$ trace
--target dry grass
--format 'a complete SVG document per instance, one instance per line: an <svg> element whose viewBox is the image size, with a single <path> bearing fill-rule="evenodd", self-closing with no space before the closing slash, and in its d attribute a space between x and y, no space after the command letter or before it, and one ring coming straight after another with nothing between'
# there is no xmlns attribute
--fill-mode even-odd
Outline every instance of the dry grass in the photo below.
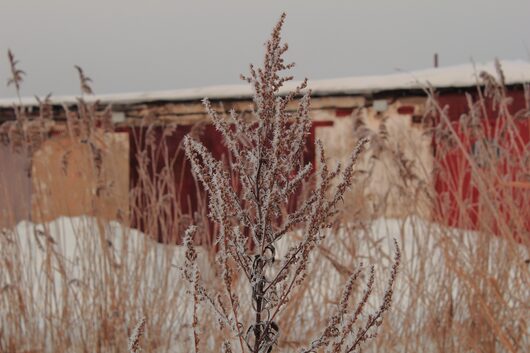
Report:
<svg viewBox="0 0 530 353"><path fill-rule="evenodd" d="M425 118L437 121L433 129L425 131L436 136L437 156L434 167L439 179L446 184L445 192L435 196L430 185L421 188L421 178L413 169L420 170L411 159L395 158L394 170L402 170L402 176L396 184L397 189L402 182L417 183L412 193L407 194L405 189L401 187L404 204L415 200L417 193L431 194L438 203L432 219L437 225L415 217L395 221L387 220L387 224L394 223L390 231L399 231L403 248L404 260L396 294L396 301L389 322L377 340L377 349L382 351L447 352L525 352L530 348L528 320L530 292L529 288L530 204L530 149L522 134L530 117L529 99L525 110L514 112L511 106L511 100L504 85L502 71L498 64L497 78L481 72L481 84L475 101L468 97L469 111L458 123L450 123L447 108L439 105L433 92L429 92L431 99ZM376 242L388 231L377 227L365 232L350 231L348 238L355 239L357 246L351 255L363 255L375 260L389 253ZM447 164L449 159L456 161L462 172L457 173L454 165ZM384 141L373 148L389 148L390 142ZM383 209L375 210L376 215L386 213Z"/></svg>
<svg viewBox="0 0 530 353"><path fill-rule="evenodd" d="M433 101L432 110L439 122L435 130L440 144L461 152L470 169L469 183L478 190L479 197L473 206L461 186L467 177L460 175L448 193L458 207L459 228L449 227L455 216L443 203L430 221L413 216L405 219L378 219L386 211L378 207L360 221L343 216L322 244L307 270L307 279L293 294L292 300L277 317L283 328L278 342L279 352L296 352L326 326L329 313L339 304L338 285L344 283L361 261L376 265L376 278L384 278L391 260L391 238L395 236L402 245L402 267L395 291L395 303L375 340L362 351L399 352L526 352L530 350L528 321L529 305L529 249L530 190L512 181L529 181L530 148L523 145L515 121L529 119L529 110L513 113L501 80L484 76L488 87L479 101L470 102L469 113L463 120L465 129L458 131L449 123L445 110ZM193 305L174 266L181 263L185 253L177 247L157 244L123 225L86 217L66 220L60 226L20 224L15 230L2 229L0 239L0 352L126 352L130 338L146 352L191 352L195 344L192 331ZM151 210L144 221L150 234L159 234L161 229L180 231L190 223L175 206L171 158L166 158L167 168L155 175L146 169L155 150L164 153L162 146L149 150L140 166L141 187L131 190L131 204L141 198ZM17 108L18 120L2 126L3 141L20 153L29 153L47 136L49 108L43 103L41 120L27 120L22 109ZM89 139L105 117L104 112L81 101L79 107L68 116L71 138ZM484 147L475 155L469 154L468 140L489 134L483 126L485 105L496 104L494 120L502 132L493 136L494 144L514 153L500 153ZM223 340L214 317L199 308L197 314L203 334L202 345L221 347ZM403 175L395 187L400 189L404 179L415 180L405 156L393 151ZM381 298L387 282L375 281L373 298ZM299 236L295 231L278 248L279 253ZM372 175L368 173L357 177L360 186ZM145 316L144 334L134 336ZM224 345L224 351L238 352L237 346ZM476 219L469 217L469 207L475 207ZM403 194L404 203L414 199L413 195ZM209 267L206 253L204 257L203 272ZM380 303L375 300L367 304L376 309ZM363 292L356 288L353 295L358 299ZM193 221L200 221L209 224L203 215ZM211 285L222 285L213 276ZM242 308L249 298L241 296ZM359 203L365 202L356 190ZM433 190L425 185L425 194ZM22 73L15 68L16 77Z"/></svg>

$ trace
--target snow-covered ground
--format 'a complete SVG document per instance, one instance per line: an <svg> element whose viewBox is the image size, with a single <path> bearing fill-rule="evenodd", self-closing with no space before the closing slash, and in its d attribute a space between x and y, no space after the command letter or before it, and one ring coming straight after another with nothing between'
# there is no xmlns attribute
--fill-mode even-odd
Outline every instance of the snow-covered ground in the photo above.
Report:
<svg viewBox="0 0 530 353"><path fill-rule="evenodd" d="M61 218L48 224L19 223L14 230L3 230L0 240L0 259L4 267L0 274L0 288L4 291L17 287L28 301L26 305L36 325L44 325L50 313L58 314L67 304L75 306L78 300L82 300L84 305L99 301L109 292L117 293L133 307L140 301L145 305L155 305L157 298L152 299L150 293L175 293L174 298L179 298L179 308L164 309L166 328L174 330L187 327L189 307L178 267L183 261L184 251L183 247L159 244L140 232L122 226L115 222L99 222L89 217ZM412 322L419 327L428 324L433 315L427 315L435 304L428 301L443 294L455 301L455 320L465 320L467 315L462 286L467 284L446 274L453 271L473 274L474 256L482 251L486 255L484 272L495 280L502 280L495 276L504 276L502 283L509 288L520 290L515 283L528 274L513 266L498 269L499 258L524 259L530 258L527 247L510 244L501 239L486 238L478 233L443 227L414 217L403 219L379 219L369 223L350 225L332 231L314 256L323 258L311 267L308 288L298 306L302 309L296 319L301 328L308 326L303 323L325 320L347 278L347 271L356 268L361 261L366 265L376 265L376 288L369 304L373 309L379 304L387 281L394 252L394 238L400 245L403 258L400 273L395 285L394 307L388 318L399 332L400 322ZM203 249L199 249L199 265L207 283L211 283L213 278L209 257ZM293 233L278 245L280 254L301 235ZM4 306L0 315L0 323L10 320ZM517 308L507 295L507 307ZM107 287L114 282L122 291ZM524 293L510 293L517 298L524 297Z"/></svg>
<svg viewBox="0 0 530 353"><path fill-rule="evenodd" d="M392 310L387 314L382 342L396 341L391 347L385 346L384 351L403 352L412 349L401 345L408 343L424 352L441 351L434 345L445 339L457 341L456 334L447 327L462 327L460 334L467 336L471 320L477 320L477 311L488 312L493 321L481 325L499 325L501 332L517 332L521 327L517 320L524 319L522 303L527 302L530 295L526 285L530 278L525 260L530 259L529 250L526 246L476 232L441 226L413 216L403 219L389 219L381 218L365 224L352 224L333 231L322 245L320 252L314 255L323 257L323 261L314 262L306 295L298 304L300 311L297 327L305 327L321 320L325 321L332 311L347 277L343 270L358 268L360 261L366 266L376 265L376 276L375 287L364 316L374 312L380 306L387 283L394 254L394 238L398 242L402 255L400 271L395 284ZM366 275L357 290L356 298L361 297ZM437 329L452 333L448 337L440 339ZM292 329L294 336L303 337L303 332ZM382 351L373 344L368 351ZM435 330L430 337L430 328ZM505 326L508 321L512 327ZM501 345L499 351L504 351Z"/></svg>
<svg viewBox="0 0 530 353"><path fill-rule="evenodd" d="M97 274L99 270L119 273L121 280L128 280L132 283L139 278L141 285L139 292L154 290L161 284L156 281L172 278L174 283L178 283L180 279L179 267L184 259L184 249L179 246L170 246L158 243L139 231L125 227L116 222L99 222L93 218L83 217L69 218L61 217L54 221L46 224L36 224L26 221L21 222L12 230L3 232L1 256L5 258L16 259L23 268L21 272L24 276L23 281L32 287L34 302L45 306L46 291L51 283L59 294L64 285L87 285L84 280ZM199 248L199 264L206 276L211 272L207 255ZM0 287L12 285L10 276L0 276ZM95 282L92 290L100 290ZM159 271L163 271L163 277Z"/></svg>
<svg viewBox="0 0 530 353"><path fill-rule="evenodd" d="M173 339L180 340L188 334L183 329L189 321L185 318L189 310L188 296L178 268L184 259L184 250L180 247L159 244L140 232L123 226L115 222L102 222L86 217L68 218L62 217L47 224L35 224L24 221L11 230L2 230L0 234L0 325L3 336L8 337L10 332L19 328L31 333L49 331L41 337L28 337L28 348L41 343L43 339L49 340L53 331L49 322L63 329L67 324L70 339L94 340L98 337L86 339L87 332L97 332L94 326L101 325L101 318L118 321L121 328L124 322L131 329L140 317L148 314L154 316L149 323L157 322L158 328L166 332L181 332ZM198 248L198 263L207 277L211 271L205 252Z"/></svg>

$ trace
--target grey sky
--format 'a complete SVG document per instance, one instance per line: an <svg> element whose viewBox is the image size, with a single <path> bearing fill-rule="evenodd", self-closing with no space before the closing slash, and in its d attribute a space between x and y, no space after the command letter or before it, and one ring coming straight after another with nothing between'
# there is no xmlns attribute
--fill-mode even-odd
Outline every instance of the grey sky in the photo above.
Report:
<svg viewBox="0 0 530 353"><path fill-rule="evenodd" d="M259 62L263 52L263 44L281 12L286 11L288 16L283 36L290 46L288 58L298 63L294 73L298 78L320 79L358 75L391 73L397 69L412 70L432 66L433 52L439 52L441 66L468 62L472 56L476 61L490 61L496 56L505 59L530 59L530 0L450 0L292 1L269 0L265 1L236 0L222 1L102 0L0 0L0 98L14 96L13 89L5 86L8 77L7 48L12 48L20 62L20 67L27 72L22 91L23 96L38 94L77 94L79 90L73 64L81 65L94 81L93 87L96 93L106 93L171 89L239 82L239 73L246 73L249 62Z"/></svg>

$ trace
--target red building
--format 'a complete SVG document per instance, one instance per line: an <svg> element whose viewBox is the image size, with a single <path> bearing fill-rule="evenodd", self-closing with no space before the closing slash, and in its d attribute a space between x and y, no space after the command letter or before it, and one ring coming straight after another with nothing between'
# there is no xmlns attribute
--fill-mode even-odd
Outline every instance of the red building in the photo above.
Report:
<svg viewBox="0 0 530 353"><path fill-rule="evenodd" d="M529 203L528 165L521 160L528 155L529 131L529 116L521 112L528 107L528 95L525 96L524 83L530 81L530 63L523 61L506 61L502 63L503 77L497 80L503 83L502 93L506 99L501 108L494 98L486 98L479 110L486 135L471 137L462 117L469 112L469 100L480 101L480 95L486 93L479 75L483 71L497 77L495 65L464 65L379 76L366 76L315 81L311 82L313 131L307 144L306 161L315 161L314 138L322 140L331 158L338 160L346 158L354 145L360 125L378 136L386 135L386 147L395 149L394 153L384 152L376 159L367 158L360 167L372 169L374 175L362 185L366 197L363 206L375 209L384 205L383 216L400 217L412 213L439 220L456 227L476 224L479 210L484 209L475 180L470 176L486 170L479 160L473 160L484 148L504 153L505 166L497 166L499 187L506 193L513 193L514 202L522 208ZM167 195L180 206L178 210L171 208L165 210L171 230L164 233L177 233L183 218L192 217L194 212L206 212L203 202L197 198L196 184L186 163L180 141L189 132L200 132L200 138L217 158L227 158L219 135L210 125L201 103L202 98L208 97L218 111L234 110L251 114L251 90L246 84L171 91L91 96L85 97L87 102L97 102L101 107L109 103L113 109L107 112L117 134L127 133L129 141L115 151L121 151L120 159L127 158L127 168L111 178L114 184L123 184L129 190L162 172L171 174L174 183L160 187L157 198ZM127 213L140 228L147 227L144 215L152 205L150 200L139 198L131 205L131 198L121 193L122 202L107 211L106 218L122 218ZM62 105L71 106L75 112L76 97L53 97L50 102L53 115L50 136L69 129ZM35 209L20 212L19 208L35 207L36 181L29 175L24 183L28 202L17 206L16 214L10 214L11 223L24 218L36 218ZM25 173L13 173L21 164L7 157L9 150L4 148L0 178L0 189L8 190L15 174L19 177ZM4 99L0 101L0 124L7 123L15 118L12 107L18 100ZM452 129L459 142L444 139L442 135L431 134L429 129L441 122L447 122L445 132ZM408 180L400 166L395 166L396 150L415 177ZM21 100L30 115L38 116L38 104L33 98ZM48 212L44 220L62 214L90 213L83 207L73 213L60 207L57 212ZM427 91L431 87L436 92L438 112L433 113ZM5 203L15 199L5 190L0 196L0 201ZM107 160L117 158L108 152ZM169 134L167 126L175 126ZM105 149L103 141L98 148ZM129 151L127 156L123 155L124 149ZM393 185L398 179L400 187ZM351 207L356 207L352 197Z"/></svg>

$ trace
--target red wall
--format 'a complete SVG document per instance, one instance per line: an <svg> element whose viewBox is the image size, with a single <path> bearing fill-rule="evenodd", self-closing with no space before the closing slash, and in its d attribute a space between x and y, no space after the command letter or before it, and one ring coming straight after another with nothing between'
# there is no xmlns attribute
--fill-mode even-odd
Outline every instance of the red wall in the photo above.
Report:
<svg viewBox="0 0 530 353"><path fill-rule="evenodd" d="M462 114L468 113L469 109L466 98L464 93L440 94L438 101L442 107L448 106L448 113L452 126L463 146L453 145L447 154L441 154L443 141L433 141L437 165L435 169L435 185L437 194L436 219L450 226L472 228L479 228L478 221L482 214L487 214L489 205L483 204L489 200L482 197L477 187L471 183L471 174L472 170L466 153L473 158L477 140L471 136L467 136L459 121ZM505 155L498 159L502 161L495 168L500 176L494 193L488 193L490 198L492 194L502 200L512 200L526 219L526 229L530 231L530 208L528 204L530 197L530 189L523 184L524 173L528 173L528 168L521 170L521 160L523 153L528 153L530 138L530 126L528 118L513 120L500 116L499 112L493 110L491 100L486 100L486 114L489 118L482 121L488 143L494 144L494 149ZM513 100L509 107L509 112L513 115L525 108L525 101L523 89L512 89L507 91L507 95ZM515 143L509 141L509 136L500 135L509 123L513 123L518 134L515 138ZM479 173L486 172L492 173L491 166L482 165L480 160L474 159ZM507 209L499 212L505 212L504 221L509 223L511 215ZM499 234L499 224L494 223L491 230ZM497 209L502 202L496 203L494 199L490 204ZM476 91L471 93L475 101L479 98Z"/></svg>
<svg viewBox="0 0 530 353"><path fill-rule="evenodd" d="M156 226L147 223L156 221L149 219L150 209L150 203L143 197L142 193L148 190L143 190L131 205L131 222L132 226L142 231L150 233L161 242L180 242L182 233L186 225L180 218L185 217L194 222L193 215L199 212L204 216L207 212L204 190L196 183L191 171L190 165L185 156L182 143L183 138L191 131L192 125L179 125L170 135L164 135L164 127L154 127L151 132L157 150L164 151L163 143L167 146L167 155L175 160L172 166L174 177L175 193L173 206L179 205L180 210L173 210L174 214L164 219L163 224L158 220ZM129 133L130 139L130 184L132 189L139 185L139 152L149 154L149 178L156 181L156 175L162 171L167 162L161 153L154 153L153 148L147 147L146 141L147 127L132 127L123 129ZM228 156L227 150L223 143L220 133L210 124L206 124L200 131L200 140L215 158L227 160ZM330 126L333 122L317 122L312 126L310 136L307 141L304 156L305 163L315 162L315 142L314 133L315 129L321 126ZM288 204L288 208L294 207L297 201L295 192L293 197ZM214 234L216 227L209 221L208 228L208 234ZM201 243L212 243L212 235L209 235L209 239L203 239ZM161 190L160 196L164 194L165 190ZM156 217L160 218L160 214Z"/></svg>

